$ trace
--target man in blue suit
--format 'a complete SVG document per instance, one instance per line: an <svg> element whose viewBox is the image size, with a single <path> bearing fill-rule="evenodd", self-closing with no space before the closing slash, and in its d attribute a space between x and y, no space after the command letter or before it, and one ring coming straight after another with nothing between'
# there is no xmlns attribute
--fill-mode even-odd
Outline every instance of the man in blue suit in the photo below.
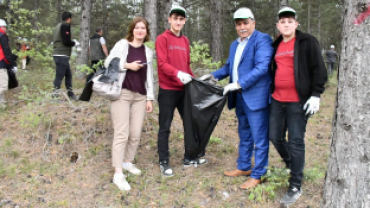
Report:
<svg viewBox="0 0 370 208"><path fill-rule="evenodd" d="M236 114L239 122L238 131L240 139L239 148L239 156L237 160L237 166L235 170L223 172L227 176L233 177L240 176L250 176L248 180L239 187L242 189L248 189L256 187L261 181L261 177L267 172L269 143L268 133L269 117L269 102L270 98L269 89L271 81L271 76L269 70L270 61L273 53L272 41L270 36L255 30L255 23L254 16L249 8L239 8L234 14L236 30L239 37L231 45L229 53L229 58L224 66L211 74L205 75L199 79L204 80L212 77L218 80L222 80L230 75L229 83L224 89L224 95L228 94L228 105L229 109L236 108ZM253 152L255 153L255 166L252 168L251 160Z"/></svg>

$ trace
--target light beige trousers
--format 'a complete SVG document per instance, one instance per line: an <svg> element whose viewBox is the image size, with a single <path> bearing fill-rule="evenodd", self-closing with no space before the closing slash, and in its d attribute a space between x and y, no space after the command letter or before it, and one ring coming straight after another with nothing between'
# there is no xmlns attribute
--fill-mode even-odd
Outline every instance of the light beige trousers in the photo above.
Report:
<svg viewBox="0 0 370 208"><path fill-rule="evenodd" d="M5 93L8 89L8 78L7 69L0 69L0 94L5 94Z"/></svg>
<svg viewBox="0 0 370 208"><path fill-rule="evenodd" d="M143 123L146 113L146 96L131 91L123 88L119 99L115 101L111 101L111 116L113 124L114 132L114 137L112 149L112 162L113 166L118 168L122 168L122 161L128 161L132 162L139 144L142 128Z"/></svg>

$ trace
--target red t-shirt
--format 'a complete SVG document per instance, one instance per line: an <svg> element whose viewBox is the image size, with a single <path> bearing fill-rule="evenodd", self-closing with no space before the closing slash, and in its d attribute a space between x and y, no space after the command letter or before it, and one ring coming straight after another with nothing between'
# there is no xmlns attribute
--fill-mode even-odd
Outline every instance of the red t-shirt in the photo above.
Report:
<svg viewBox="0 0 370 208"><path fill-rule="evenodd" d="M157 37L155 45L157 55L158 67L159 86L163 89L172 90L184 90L184 85L177 77L178 70L189 74L194 77L194 75L191 70L190 65L190 50L189 41L186 37L182 35L178 37L169 30L167 30Z"/></svg>
<svg viewBox="0 0 370 208"><path fill-rule="evenodd" d="M275 100L283 102L299 102L299 98L296 87L295 83L294 74L294 49L295 37L293 39L287 42L281 42L278 47L274 58L277 65L275 77L275 88L274 92L272 96Z"/></svg>

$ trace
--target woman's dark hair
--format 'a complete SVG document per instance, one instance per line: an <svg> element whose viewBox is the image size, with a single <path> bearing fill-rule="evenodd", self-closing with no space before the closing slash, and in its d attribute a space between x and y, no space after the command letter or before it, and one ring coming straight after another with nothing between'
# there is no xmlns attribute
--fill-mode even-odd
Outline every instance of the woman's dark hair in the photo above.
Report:
<svg viewBox="0 0 370 208"><path fill-rule="evenodd" d="M62 21L65 21L72 17L72 14L69 12L66 11L62 13Z"/></svg>
<svg viewBox="0 0 370 208"><path fill-rule="evenodd" d="M147 33L145 38L144 41L145 42L149 41L150 37L150 32L147 20L143 17L135 17L131 22L128 29L128 33L126 37L125 37L129 42L133 41L134 38L133 31L137 23L141 22L145 25Z"/></svg>

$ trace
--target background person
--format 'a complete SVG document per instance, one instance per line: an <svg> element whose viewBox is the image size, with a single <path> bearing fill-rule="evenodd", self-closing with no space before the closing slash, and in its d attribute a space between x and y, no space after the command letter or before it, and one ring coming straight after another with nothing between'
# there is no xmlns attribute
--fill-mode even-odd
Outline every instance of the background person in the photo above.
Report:
<svg viewBox="0 0 370 208"><path fill-rule="evenodd" d="M54 28L52 33L53 45L53 57L56 67L56 73L54 81L54 89L52 97L58 97L58 92L61 86L63 80L65 77L65 86L67 89L67 93L70 99L77 100L77 98L74 93L72 87L72 73L70 67L69 60L71 55L72 47L81 45L75 40L73 42L71 39L71 31L70 27L72 19L72 14L69 12L62 12L62 23L60 23Z"/></svg>
<svg viewBox="0 0 370 208"><path fill-rule="evenodd" d="M91 63L91 68L93 69L94 73L87 74L86 81L89 81L93 76L97 69L96 68L97 66L94 67L94 65L98 64L99 62L103 60L108 56L108 52L106 44L106 41L102 35L103 35L103 32L101 27L96 28L96 33L90 38L89 45L89 51Z"/></svg>
<svg viewBox="0 0 370 208"><path fill-rule="evenodd" d="M338 55L336 51L335 50L334 51L335 47L336 46L332 45L330 46L330 50L327 50L326 55L326 60L328 72L331 77L332 73L332 70L334 70L334 66L336 61L338 57Z"/></svg>
<svg viewBox="0 0 370 208"><path fill-rule="evenodd" d="M8 73L7 69L11 69L14 73L17 72L16 60L17 56L13 55L11 51L8 37L6 33L7 31L7 26L6 22L2 19L0 19L0 109L3 110L6 108L5 92L8 90Z"/></svg>
<svg viewBox="0 0 370 208"><path fill-rule="evenodd" d="M134 175L140 175L141 171L132 163L134 159L140 140L143 122L147 112L152 112L153 106L152 101L154 100L153 87L153 68L152 64L153 56L153 51L143 43L149 41L150 33L147 20L142 17L135 17L131 22L128 29L128 34L125 39L118 41L110 52L105 62L105 67L107 68L111 60L117 57L120 58L120 72L126 74L122 86L122 91L118 100L112 101L110 106L114 132L114 138L112 148L112 163L115 170L113 181L119 189L129 191L131 187L126 180L123 174L123 168Z"/></svg>

